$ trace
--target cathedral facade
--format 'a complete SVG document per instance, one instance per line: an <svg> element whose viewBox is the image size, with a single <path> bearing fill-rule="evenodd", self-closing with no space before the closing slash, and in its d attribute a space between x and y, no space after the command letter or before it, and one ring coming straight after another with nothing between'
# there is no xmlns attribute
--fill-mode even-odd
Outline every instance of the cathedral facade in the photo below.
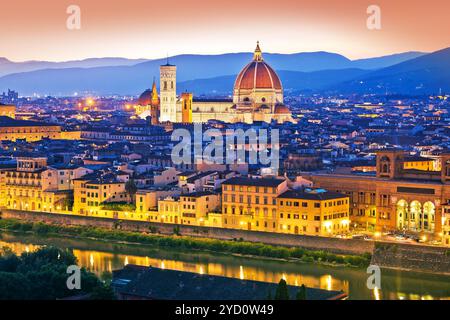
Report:
<svg viewBox="0 0 450 320"><path fill-rule="evenodd" d="M252 59L240 72L235 81L232 99L198 99L192 98L192 94L183 94L177 97L176 90L176 66L168 63L160 67L160 98L158 98L155 83L152 90L147 90L142 94L136 107L136 113L142 117L152 116L152 123L158 122L153 119L156 115L159 122L172 122L176 123L187 122L202 123L212 120L216 120L231 123L241 122L250 123L257 121L270 122L274 121L278 123L289 122L294 122L290 110L283 102L283 89L281 81L276 73L264 60L258 43Z"/></svg>

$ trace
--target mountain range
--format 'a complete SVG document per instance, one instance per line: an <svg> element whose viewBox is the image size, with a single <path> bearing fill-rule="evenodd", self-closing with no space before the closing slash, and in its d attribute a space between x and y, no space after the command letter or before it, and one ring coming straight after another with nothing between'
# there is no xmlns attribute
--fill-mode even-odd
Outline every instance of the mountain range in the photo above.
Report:
<svg viewBox="0 0 450 320"><path fill-rule="evenodd" d="M264 53L263 57L278 73L286 91L313 92L333 91L337 92L422 94L436 92L440 89L450 91L450 48L429 54L420 52L407 52L394 55L358 60L351 60L339 54L324 52L286 54ZM76 92L103 95L110 94L137 95L151 86L153 78L159 78L159 65L167 63L166 59L147 60L143 59L101 58L62 62L31 61L27 62L12 62L4 58L0 58L0 92L10 88L18 91L22 95L31 95L35 93L43 95L72 95ZM168 58L170 63L177 65L178 91L192 91L196 95L230 94L236 74L252 59L252 53L230 53L218 55L180 55Z"/></svg>

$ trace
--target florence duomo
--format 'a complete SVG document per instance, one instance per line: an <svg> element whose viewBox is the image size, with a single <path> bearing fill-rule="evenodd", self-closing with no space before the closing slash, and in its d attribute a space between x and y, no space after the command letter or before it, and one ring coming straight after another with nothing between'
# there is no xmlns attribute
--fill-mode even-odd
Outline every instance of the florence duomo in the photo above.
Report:
<svg viewBox="0 0 450 320"><path fill-rule="evenodd" d="M178 97L176 90L176 76L177 66L172 65L168 62L160 67L160 98L158 98L155 81L151 90L146 90L139 98L136 108L136 114L142 118L152 116L152 123L157 123L154 119L157 115L159 123L168 121L177 123L186 122L202 123L212 120L234 123L240 122L247 123L252 123L256 121L271 123L295 122L289 109L283 102L283 89L281 80L272 67L265 61L258 41L253 55L253 59L240 71L235 80L232 99L195 99L192 94L184 93Z"/></svg>

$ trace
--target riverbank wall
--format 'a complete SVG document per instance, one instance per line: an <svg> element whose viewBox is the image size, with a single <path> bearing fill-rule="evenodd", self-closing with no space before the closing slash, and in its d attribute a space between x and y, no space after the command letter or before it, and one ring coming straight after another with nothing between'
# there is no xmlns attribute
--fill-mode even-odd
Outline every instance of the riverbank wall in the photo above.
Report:
<svg viewBox="0 0 450 320"><path fill-rule="evenodd" d="M343 239L272 233L255 231L239 230L220 228L170 224L140 221L122 220L65 214L61 214L38 212L34 212L4 209L0 212L3 219L15 219L33 222L40 222L58 225L76 225L97 227L111 229L115 229L119 228L124 231L141 232L148 232L150 231L164 235L173 235L175 229L179 235L195 237L211 238L222 240L230 240L241 239L244 241L263 243L269 245L297 247L314 250L322 250L334 253L343 254L357 254L372 253L374 249L374 243L368 241L352 239Z"/></svg>
<svg viewBox="0 0 450 320"><path fill-rule="evenodd" d="M376 243L372 257L371 264L386 268L409 271L416 271L430 273L441 274L450 276L450 249L442 247L435 247L419 245L390 243Z"/></svg>
<svg viewBox="0 0 450 320"><path fill-rule="evenodd" d="M57 225L73 225L97 227L108 229L117 229L134 232L151 232L163 235L173 235L176 228L177 234L185 236L208 238L223 240L232 240L241 239L245 241L263 243L269 245L295 247L300 247L312 250L320 250L340 254L361 254L368 253L372 254L371 264L384 268L450 275L450 249L442 247L434 247L422 245L413 245L401 243L395 243L377 242L353 239L343 239L271 233L252 231L170 224L140 221L121 220L64 214L10 210L1 210L0 217L4 219L15 219L32 222L40 222Z"/></svg>

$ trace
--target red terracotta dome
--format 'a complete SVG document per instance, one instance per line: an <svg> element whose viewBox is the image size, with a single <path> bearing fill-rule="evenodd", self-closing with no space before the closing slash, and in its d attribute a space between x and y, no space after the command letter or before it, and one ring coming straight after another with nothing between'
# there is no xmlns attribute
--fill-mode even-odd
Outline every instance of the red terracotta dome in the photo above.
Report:
<svg viewBox="0 0 450 320"><path fill-rule="evenodd" d="M260 48L258 44L256 49L254 55L253 61L244 67L237 77L235 83L234 88L235 90L248 89L269 89L282 90L281 81L276 73L267 63L263 61Z"/></svg>
<svg viewBox="0 0 450 320"><path fill-rule="evenodd" d="M274 113L277 114L289 114L291 113L288 107L284 105L276 105L275 108Z"/></svg>

